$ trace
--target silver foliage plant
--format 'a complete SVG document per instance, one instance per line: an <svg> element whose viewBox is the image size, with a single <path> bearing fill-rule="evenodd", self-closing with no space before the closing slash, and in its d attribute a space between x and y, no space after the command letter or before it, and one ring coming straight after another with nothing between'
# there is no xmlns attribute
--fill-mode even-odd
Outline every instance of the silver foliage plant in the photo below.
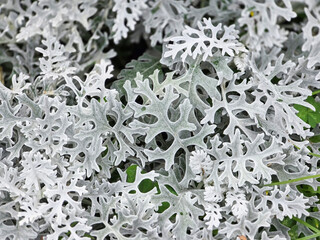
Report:
<svg viewBox="0 0 320 240"><path fill-rule="evenodd" d="M280 222L286 217L304 219L310 215L309 208L318 206L314 197L306 197L297 190L297 183L275 186L267 185L272 182L319 174L317 158L309 155L309 137L313 136L310 126L298 117L294 105L298 104L314 110L313 106L305 101L312 91L320 89L320 3L315 0L272 0L268 1L250 0L201 1L181 0L78 0L62 1L40 0L10 0L0 3L0 63L12 65L11 74L2 74L0 90L0 238L5 240L46 239L50 240L67 239L245 239L289 239L288 228ZM152 47L162 46L162 53L160 57L152 51L131 62L119 73L112 61L122 55L111 47L122 42L128 45L142 38ZM314 179L300 181L316 190L320 183ZM308 228L300 227L297 232L307 235L313 234ZM106 84L118 76L111 87ZM314 152L318 154L318 148L311 146ZM312 217L319 218L314 212Z"/></svg>

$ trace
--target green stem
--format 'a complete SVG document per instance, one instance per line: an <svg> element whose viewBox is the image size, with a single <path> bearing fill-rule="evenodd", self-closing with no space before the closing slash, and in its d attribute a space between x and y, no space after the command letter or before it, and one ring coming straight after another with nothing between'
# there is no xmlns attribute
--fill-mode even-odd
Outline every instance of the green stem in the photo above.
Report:
<svg viewBox="0 0 320 240"><path fill-rule="evenodd" d="M319 154L309 153L309 154L313 156L318 157L320 158L320 155Z"/></svg>
<svg viewBox="0 0 320 240"><path fill-rule="evenodd" d="M319 236L320 236L320 232L318 232L318 233L304 237L296 239L297 240L306 240L315 238Z"/></svg>
<svg viewBox="0 0 320 240"><path fill-rule="evenodd" d="M314 154L316 153L309 152L308 155L313 155L311 156L319 157L320 159L320 155L318 154ZM297 146L293 144L294 146L295 147L300 150L301 149Z"/></svg>
<svg viewBox="0 0 320 240"><path fill-rule="evenodd" d="M302 177L298 178L285 181L277 182L272 182L274 183L263 185L266 186L273 186L278 185L289 184L295 182L301 181L303 180L315 178L319 178L320 176L320 174L316 175L314 175ZM320 158L320 155L318 154L314 154L316 153L309 152L308 154L313 156L318 157ZM297 146L293 144L294 146L295 147L300 150L301 149Z"/></svg>
<svg viewBox="0 0 320 240"><path fill-rule="evenodd" d="M318 157L320 158L320 155L318 154L314 154L316 153L309 152L308 154L313 156Z"/></svg>
<svg viewBox="0 0 320 240"><path fill-rule="evenodd" d="M313 92L312 91L312 96L316 95L316 94L320 93L320 90L318 90Z"/></svg>
<svg viewBox="0 0 320 240"><path fill-rule="evenodd" d="M302 224L316 233L320 233L320 230L308 223L296 217L293 217L292 219Z"/></svg>
<svg viewBox="0 0 320 240"><path fill-rule="evenodd" d="M314 175L302 177L298 178L285 181L277 182L272 182L274 183L263 185L266 186L273 186L278 185L289 184L291 183L300 181L308 179L316 178L320 178L320 174L316 175Z"/></svg>

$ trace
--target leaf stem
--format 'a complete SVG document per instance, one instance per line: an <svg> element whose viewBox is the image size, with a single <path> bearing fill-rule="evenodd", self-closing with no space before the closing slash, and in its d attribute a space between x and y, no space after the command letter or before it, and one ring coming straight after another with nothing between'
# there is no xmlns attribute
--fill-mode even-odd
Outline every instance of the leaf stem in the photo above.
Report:
<svg viewBox="0 0 320 240"><path fill-rule="evenodd" d="M308 155L313 155L311 156L319 157L320 159L320 155L319 154L311 153L313 152L308 152ZM294 146L295 147L300 150L301 149L297 146L293 144Z"/></svg>
<svg viewBox="0 0 320 240"><path fill-rule="evenodd" d="M293 217L292 219L302 224L310 229L316 233L320 233L320 230L308 223L296 217Z"/></svg>
<svg viewBox="0 0 320 240"><path fill-rule="evenodd" d="M291 183L300 181L308 179L316 178L320 178L320 174L316 174L318 175L314 175L306 176L298 178L285 181L278 182L274 182L269 184L263 185L266 186L273 186L278 185L289 184Z"/></svg>
<svg viewBox="0 0 320 240"><path fill-rule="evenodd" d="M320 232L318 232L318 233L304 237L296 239L297 240L306 240L315 238L319 236L320 236Z"/></svg>
<svg viewBox="0 0 320 240"><path fill-rule="evenodd" d="M317 95L319 92L320 94L320 90L318 90L313 92L312 91L312 96Z"/></svg>

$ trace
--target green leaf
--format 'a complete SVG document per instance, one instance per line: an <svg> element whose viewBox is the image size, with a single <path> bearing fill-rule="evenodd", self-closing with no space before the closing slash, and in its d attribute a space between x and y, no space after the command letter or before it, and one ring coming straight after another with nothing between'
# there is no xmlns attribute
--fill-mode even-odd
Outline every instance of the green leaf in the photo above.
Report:
<svg viewBox="0 0 320 240"><path fill-rule="evenodd" d="M291 239L297 239L299 237L298 230L298 226L296 221L292 219L288 218L290 217L285 217L283 221L282 220L282 224L290 228L289 232L288 232L290 236Z"/></svg>
<svg viewBox="0 0 320 240"><path fill-rule="evenodd" d="M85 232L84 237L88 237L92 239L92 240L96 239L95 238L87 233L86 234Z"/></svg>
<svg viewBox="0 0 320 240"><path fill-rule="evenodd" d="M314 232L319 232L320 230L320 224L319 220L313 217L309 217L306 219L307 223L311 225L311 228L309 229L314 230Z"/></svg>
<svg viewBox="0 0 320 240"><path fill-rule="evenodd" d="M309 140L310 142L315 143L319 143L320 141L320 135L316 135L309 138Z"/></svg>
<svg viewBox="0 0 320 240"><path fill-rule="evenodd" d="M144 77L148 77L148 76L153 74L153 73L156 69L160 70L160 77L164 76L162 71L161 70L162 65L159 61L161 56L154 56L146 52L136 60L133 60L127 64L125 69L124 69L119 73L118 78L117 80L113 82L111 88L116 89L119 93L120 96L125 95L125 91L123 87L124 84L126 80L128 80L132 83L133 87L137 87L134 80L138 72Z"/></svg>
<svg viewBox="0 0 320 240"><path fill-rule="evenodd" d="M127 182L129 183L133 183L135 180L136 175L137 165L132 165L128 167L126 171L127 175Z"/></svg>
<svg viewBox="0 0 320 240"><path fill-rule="evenodd" d="M320 232L318 233L316 233L312 235L307 236L300 238L296 239L299 240L304 240L315 239L315 238L320 236Z"/></svg>
<svg viewBox="0 0 320 240"><path fill-rule="evenodd" d="M320 230L314 226L310 224L309 223L302 220L296 217L293 217L293 221L294 220L309 228L311 230L316 233L320 233ZM313 221L311 220L311 222L315 222ZM312 217L311 219L313 219ZM310 220L309 221L310 223Z"/></svg>
<svg viewBox="0 0 320 240"><path fill-rule="evenodd" d="M313 188L313 187L308 185L302 184L303 185L299 185L297 186L298 190L306 196L308 197L313 196L316 194L318 194L320 192L320 188L319 186L316 192Z"/></svg>
<svg viewBox="0 0 320 240"><path fill-rule="evenodd" d="M178 196L177 192L169 185L165 185L166 188L173 194L177 196Z"/></svg>
<svg viewBox="0 0 320 240"><path fill-rule="evenodd" d="M169 202L162 202L162 206L161 204L156 212L158 213L162 213L163 212L170 207L170 206Z"/></svg>
<svg viewBox="0 0 320 240"><path fill-rule="evenodd" d="M150 191L155 187L155 183L151 180L149 179L146 179L142 180L138 187L140 192L145 193Z"/></svg>
<svg viewBox="0 0 320 240"><path fill-rule="evenodd" d="M71 223L71 227L73 227L77 225L78 224L77 220L76 222Z"/></svg>
<svg viewBox="0 0 320 240"><path fill-rule="evenodd" d="M306 107L296 104L294 105L295 109L299 111L300 112L296 115L299 117L304 121L309 124L312 128L315 128L318 123L320 123L320 103L315 101L316 100L312 97L310 95L306 100L306 101L315 107L315 111L312 110Z"/></svg>

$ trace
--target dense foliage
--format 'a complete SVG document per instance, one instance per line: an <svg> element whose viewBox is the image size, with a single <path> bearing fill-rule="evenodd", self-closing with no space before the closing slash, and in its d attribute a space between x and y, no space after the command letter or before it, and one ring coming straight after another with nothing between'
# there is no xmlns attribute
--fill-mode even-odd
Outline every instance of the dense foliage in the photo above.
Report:
<svg viewBox="0 0 320 240"><path fill-rule="evenodd" d="M2 0L0 7L0 238L6 240L46 239L50 240L111 239L182 239L263 239L315 239L320 236L319 224L320 168L320 2L316 0L70 0Z"/></svg>

